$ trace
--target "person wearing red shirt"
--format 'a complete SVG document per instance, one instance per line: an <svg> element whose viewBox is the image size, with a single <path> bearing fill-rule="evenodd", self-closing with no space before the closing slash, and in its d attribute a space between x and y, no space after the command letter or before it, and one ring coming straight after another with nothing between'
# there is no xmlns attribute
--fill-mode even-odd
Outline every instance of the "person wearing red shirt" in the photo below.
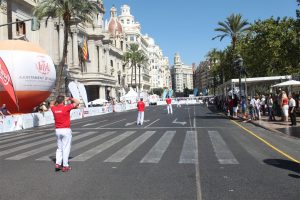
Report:
<svg viewBox="0 0 300 200"><path fill-rule="evenodd" d="M166 102L167 104L167 108L168 114L172 114L173 113L172 108L172 104L171 103L172 101L170 97L167 97Z"/></svg>
<svg viewBox="0 0 300 200"><path fill-rule="evenodd" d="M140 100L137 104L138 114L137 121L137 125L143 125L144 117L145 103L143 102L143 98L140 98Z"/></svg>
<svg viewBox="0 0 300 200"><path fill-rule="evenodd" d="M71 129L70 128L70 111L75 108L79 105L79 101L77 99L73 98L65 98L65 96L59 95L61 96L57 96L56 100L51 102L50 105L51 110L53 114L55 123L55 128L57 140L56 161L55 170L57 171L61 170L64 172L71 170L71 168L68 161L71 147L72 133ZM73 103L65 105L64 106L64 102L69 100Z"/></svg>

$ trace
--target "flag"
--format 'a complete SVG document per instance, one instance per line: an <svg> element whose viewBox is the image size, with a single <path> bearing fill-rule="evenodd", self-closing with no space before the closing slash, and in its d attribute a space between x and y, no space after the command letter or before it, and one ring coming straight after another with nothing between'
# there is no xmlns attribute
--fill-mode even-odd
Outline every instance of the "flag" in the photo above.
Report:
<svg viewBox="0 0 300 200"><path fill-rule="evenodd" d="M7 92L19 110L18 102L13 85L9 72L4 62L0 56L0 83Z"/></svg>
<svg viewBox="0 0 300 200"><path fill-rule="evenodd" d="M85 61L89 60L89 55L87 43L86 37L84 37L82 50L84 59L85 59Z"/></svg>

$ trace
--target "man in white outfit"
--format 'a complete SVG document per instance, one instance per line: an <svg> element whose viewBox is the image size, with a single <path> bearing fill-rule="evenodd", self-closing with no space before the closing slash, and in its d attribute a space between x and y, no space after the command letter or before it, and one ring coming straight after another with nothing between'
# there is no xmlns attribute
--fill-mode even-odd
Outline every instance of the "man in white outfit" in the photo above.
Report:
<svg viewBox="0 0 300 200"><path fill-rule="evenodd" d="M170 97L167 97L166 101L167 105L168 114L172 114L173 113L172 108L172 104L171 103L172 101Z"/></svg>
<svg viewBox="0 0 300 200"><path fill-rule="evenodd" d="M144 118L145 104L143 101L143 98L140 98L140 100L137 104L138 114L137 121L137 125L143 125Z"/></svg>
<svg viewBox="0 0 300 200"><path fill-rule="evenodd" d="M56 160L55 171L63 170L61 171L66 172L72 169L71 168L68 161L71 147L72 133L72 132L70 128L70 111L74 108L76 108L79 104L79 100L78 100L74 98L65 98L65 96L57 96L56 100L51 102L50 104L51 110L53 113L55 124L57 141ZM70 101L73 103L66 105L64 105L65 101Z"/></svg>

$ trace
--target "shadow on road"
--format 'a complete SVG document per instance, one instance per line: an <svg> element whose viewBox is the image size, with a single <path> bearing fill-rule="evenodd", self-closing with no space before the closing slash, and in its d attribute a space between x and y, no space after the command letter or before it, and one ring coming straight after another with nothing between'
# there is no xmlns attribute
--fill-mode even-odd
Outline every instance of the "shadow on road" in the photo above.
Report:
<svg viewBox="0 0 300 200"><path fill-rule="evenodd" d="M207 115L203 116L195 116L196 119L225 119L225 117L216 115L217 116L210 116Z"/></svg>
<svg viewBox="0 0 300 200"><path fill-rule="evenodd" d="M280 159L265 159L264 162L265 163L269 165L283 169L285 169L299 174L299 175L293 174L289 174L290 177L296 178L300 178L300 168L300 164L292 161Z"/></svg>
<svg viewBox="0 0 300 200"><path fill-rule="evenodd" d="M278 128L277 130L286 134L292 136L299 138L300 138L300 136L299 127L290 127L288 126L284 128Z"/></svg>

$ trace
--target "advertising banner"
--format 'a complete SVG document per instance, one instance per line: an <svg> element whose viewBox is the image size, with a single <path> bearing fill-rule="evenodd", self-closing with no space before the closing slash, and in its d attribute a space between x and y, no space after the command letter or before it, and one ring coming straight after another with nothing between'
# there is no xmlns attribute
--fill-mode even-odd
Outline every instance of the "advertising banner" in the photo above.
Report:
<svg viewBox="0 0 300 200"><path fill-rule="evenodd" d="M4 62L0 56L0 83L7 92L10 97L16 106L18 107L18 104L14 89L13 83L8 70Z"/></svg>

